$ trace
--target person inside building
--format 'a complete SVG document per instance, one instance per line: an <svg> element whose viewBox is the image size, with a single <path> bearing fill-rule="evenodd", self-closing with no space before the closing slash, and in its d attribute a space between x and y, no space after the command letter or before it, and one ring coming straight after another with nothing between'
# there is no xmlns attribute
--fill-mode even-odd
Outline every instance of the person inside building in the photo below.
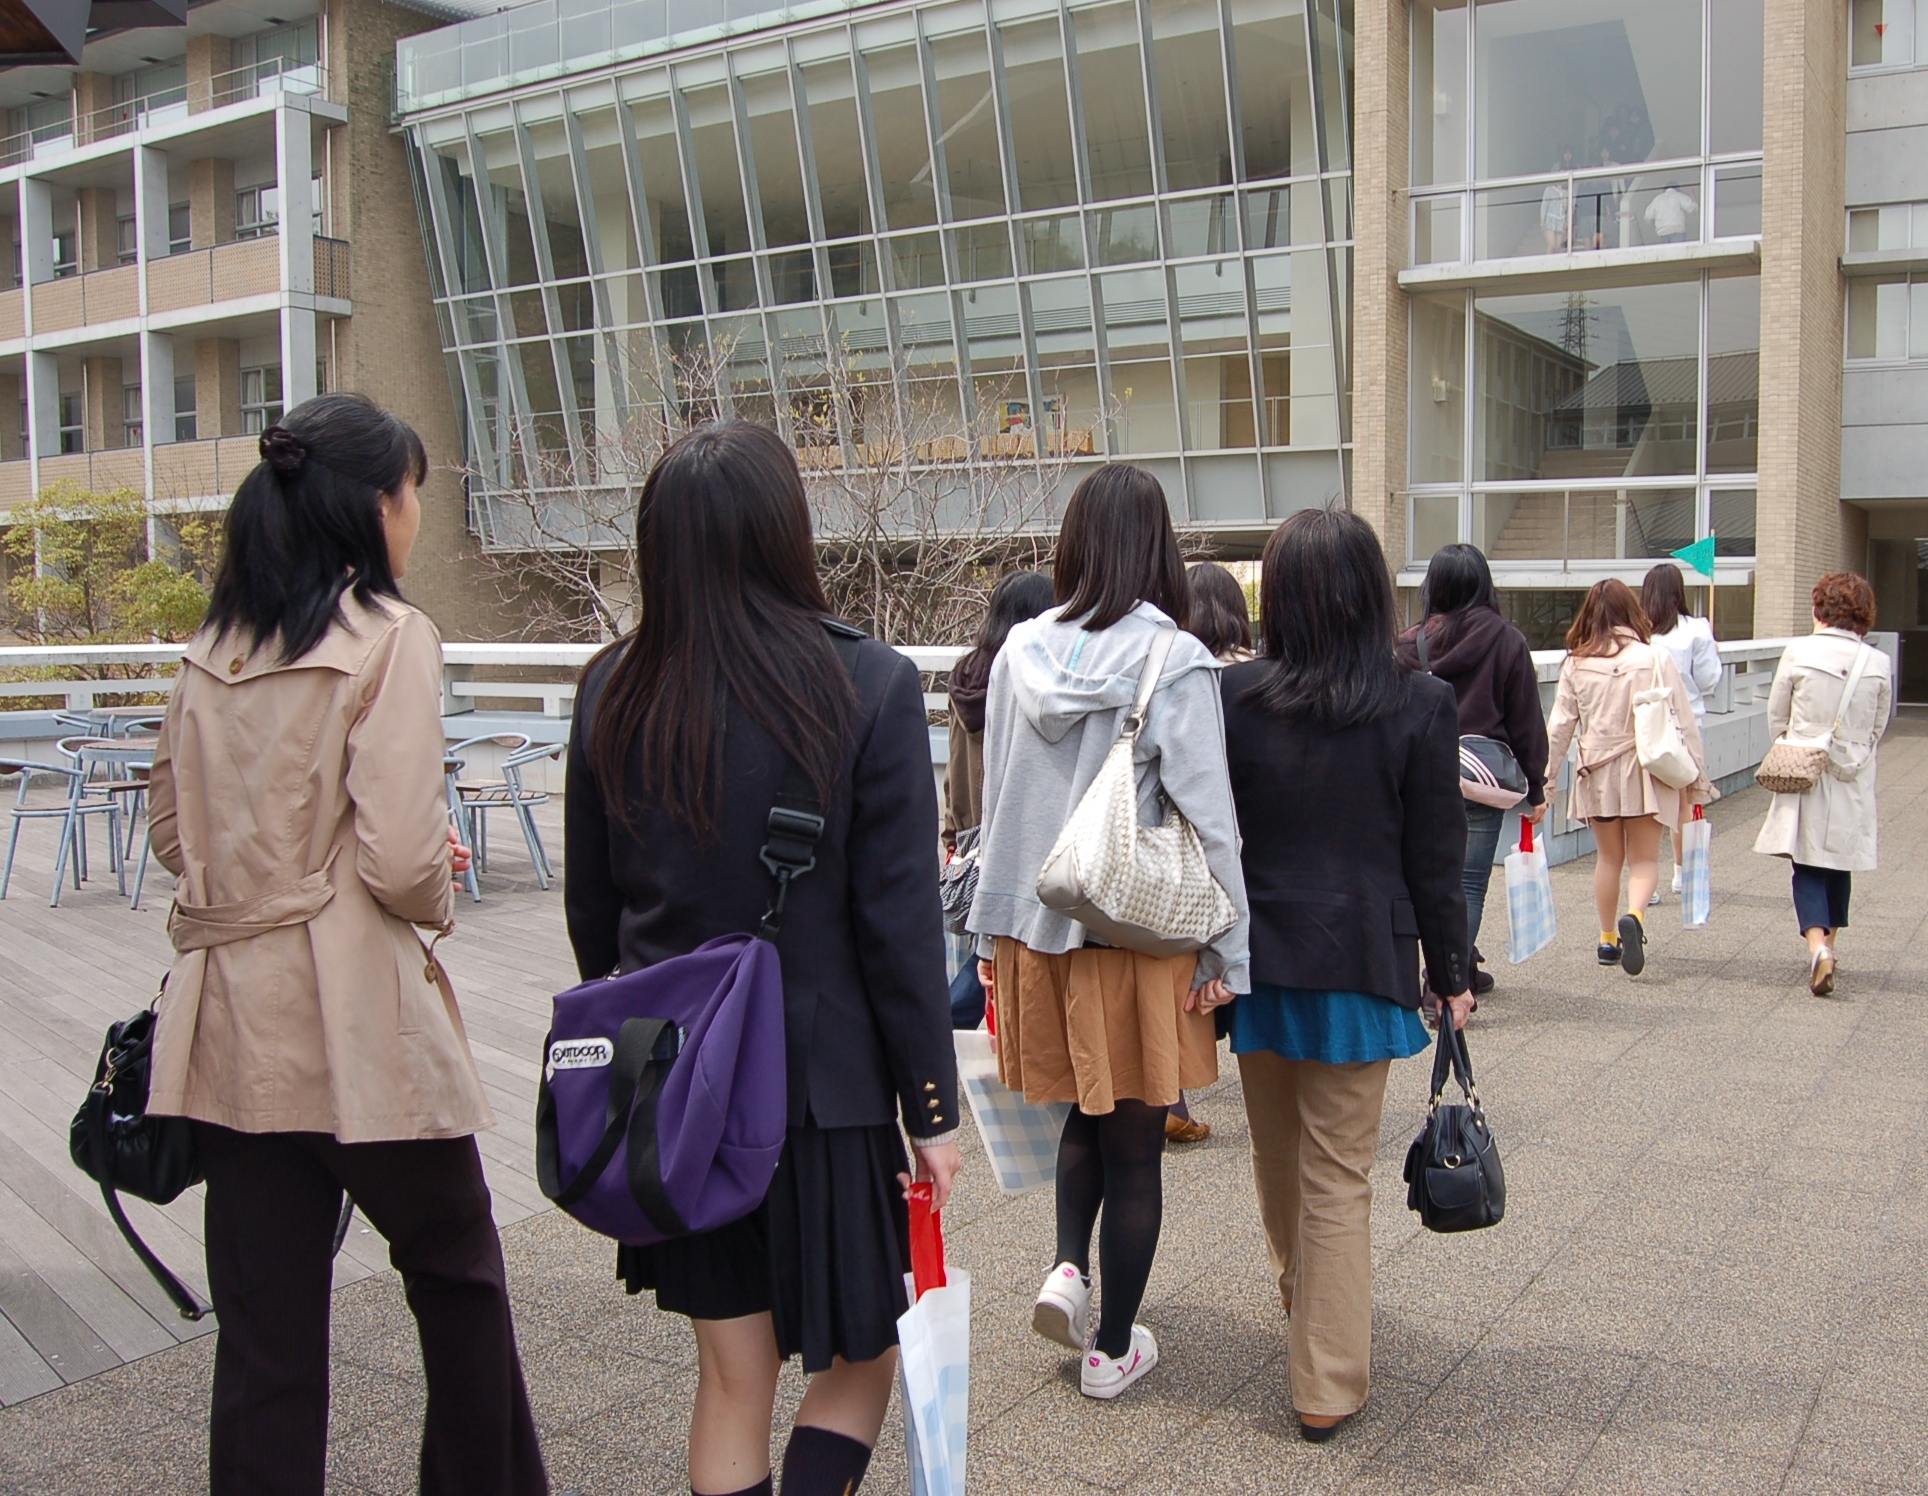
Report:
<svg viewBox="0 0 1928 1496"><path fill-rule="evenodd" d="M1678 833L1683 808L1716 798L1705 774L1705 752L1685 687L1668 651L1652 645L1649 620L1629 586L1616 578L1596 583L1585 596L1566 637L1567 650L1548 727L1550 764L1559 764L1577 742L1578 757L1569 809L1570 818L1588 823L1597 845L1594 887L1599 927L1597 961L1637 977L1646 964L1644 914L1658 881L1658 858L1663 825ZM1700 774L1682 791L1662 783L1642 765L1636 750L1633 716L1635 694L1658 684L1670 690L1675 723ZM1619 901L1623 869L1628 888L1624 910Z"/></svg>
<svg viewBox="0 0 1928 1496"><path fill-rule="evenodd" d="M1444 546L1431 557L1421 593L1422 623L1401 636L1397 654L1407 668L1432 673L1454 687L1460 736L1484 736L1505 745L1518 764L1527 784L1521 813L1538 825L1546 812L1547 738L1536 672L1525 635L1504 620L1485 554L1472 544L1458 543ZM1469 801L1465 807L1467 827L1463 883L1467 906L1474 996L1483 996L1495 986L1477 947L1485 904L1506 812L1501 808Z"/></svg>
<svg viewBox="0 0 1928 1496"><path fill-rule="evenodd" d="M1681 569L1670 561L1652 567L1643 580L1640 600L1652 630L1652 644L1669 652L1686 690L1697 726L1705 724L1707 694L1718 685L1724 669L1710 620L1689 613L1686 591ZM1679 835L1674 835L1671 891L1678 895L1682 887L1682 851ZM1657 904L1661 897L1657 886L1650 902ZM1690 812L1683 807L1682 821Z"/></svg>
<svg viewBox="0 0 1928 1496"><path fill-rule="evenodd" d="M1034 570L1008 572L994 587L973 648L956 662L947 678L950 701L949 754L944 777L942 803L942 840L947 855L954 854L958 832L979 827L983 784L983 745L986 701L991 669L1012 628L1054 606L1055 594L1051 578ZM965 960L951 986L953 1026L975 1030L983 1020L986 1000L973 957Z"/></svg>
<svg viewBox="0 0 1928 1496"><path fill-rule="evenodd" d="M1392 575L1370 524L1350 511L1302 510L1273 532L1262 561L1260 658L1228 669L1223 678L1227 748L1252 913L1252 984L1229 1009L1231 1046L1238 1060L1251 1136L1257 1201L1288 1326L1287 1377L1304 1439L1323 1443L1368 1400L1372 1334L1372 1170L1391 1062L1428 1049L1416 978L1423 950L1428 983L1447 1020L1462 1028L1472 1008L1463 872L1467 835L1458 766L1458 722L1453 691L1445 682L1405 670L1395 660Z"/></svg>
<svg viewBox="0 0 1928 1496"><path fill-rule="evenodd" d="M618 1270L632 1293L652 1288L659 1308L691 1319L699 1367L688 1445L690 1489L699 1496L770 1496L773 1405L783 1362L797 1356L809 1381L782 1459L784 1496L847 1496L862 1481L896 1381L897 1317L907 1309L909 1183L900 1123L940 1209L956 1172L957 1081L948 1009L936 859L938 813L920 676L907 657L860 636L847 669L832 638L855 633L832 619L819 579L808 503L795 456L771 428L735 420L699 428L671 444L644 482L636 522L640 615L634 631L596 657L583 676L565 770L566 922L582 977L646 968L724 935L756 931L773 895L763 860L773 802L794 763L823 809L813 866L788 888L779 937L787 1033L789 1129L772 1185L752 1214L712 1230L618 1251Z"/></svg>
<svg viewBox="0 0 1928 1496"><path fill-rule="evenodd" d="M1166 1116L1181 1092L1216 1080L1217 1054L1211 1009L1248 986L1245 911L1214 658L1186 632L1190 596L1166 496L1153 474L1114 462L1089 472L1069 500L1054 558L1057 610L1014 628L992 670L987 712L981 873L968 924L978 940L980 974L995 1006L999 1073L1032 1103L1071 1103L1057 1155L1057 1253L1033 1309L1033 1328L1080 1356L1080 1390L1093 1399L1115 1398L1157 1365L1154 1332L1136 1322L1160 1235ZM1210 871L1237 911L1235 923L1196 953L1163 956L1100 945L1073 919L1039 900L1039 872L1120 733L1155 645L1169 648L1136 743L1141 819L1159 817L1162 794L1197 830ZM1091 1240L1102 1211L1102 1315L1091 1331Z"/></svg>
<svg viewBox="0 0 1928 1496"><path fill-rule="evenodd" d="M452 927L452 881L469 862L448 828L442 767L441 642L432 622L400 595L418 529L427 457L415 432L361 396L336 393L303 402L259 437L260 460L233 497L206 623L189 646L156 744L150 787L152 852L178 879L168 928L178 954L159 1003L149 1113L190 1117L206 1176L205 1235L209 1288L220 1325L214 1360L208 1482L215 1496L320 1496L326 1475L333 1245L344 1194L387 1240L419 1329L428 1396L420 1462L422 1491L537 1496L549 1490L519 1361L501 1250L475 1135L494 1123L447 977L422 934Z"/></svg>
<svg viewBox="0 0 1928 1496"><path fill-rule="evenodd" d="M1873 871L1877 865L1876 757L1892 708L1892 665L1886 653L1865 643L1877 615L1871 584L1857 574L1837 571L1823 576L1812 589L1813 634L1788 644L1779 663L1769 700L1769 728L1775 742L1824 746L1827 760L1805 793L1775 793L1753 850L1790 859L1793 866L1792 891L1797 921L1808 948L1810 991L1823 998L1835 992L1838 932L1847 925L1853 873Z"/></svg>

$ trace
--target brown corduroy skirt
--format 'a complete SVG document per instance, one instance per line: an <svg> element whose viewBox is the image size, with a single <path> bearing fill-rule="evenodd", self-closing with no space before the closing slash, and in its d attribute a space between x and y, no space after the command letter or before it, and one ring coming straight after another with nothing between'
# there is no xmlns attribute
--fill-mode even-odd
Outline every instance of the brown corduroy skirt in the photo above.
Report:
<svg viewBox="0 0 1928 1496"><path fill-rule="evenodd" d="M1000 1079L1032 1103L1072 1102L1089 1115L1110 1113L1119 1097L1161 1106L1176 1103L1182 1090L1206 1086L1217 1080L1217 1047L1211 1015L1184 1009L1196 969L1196 955L1159 958L1119 949L1087 948L1060 954L1041 954L1012 939L998 938L994 962Z"/></svg>

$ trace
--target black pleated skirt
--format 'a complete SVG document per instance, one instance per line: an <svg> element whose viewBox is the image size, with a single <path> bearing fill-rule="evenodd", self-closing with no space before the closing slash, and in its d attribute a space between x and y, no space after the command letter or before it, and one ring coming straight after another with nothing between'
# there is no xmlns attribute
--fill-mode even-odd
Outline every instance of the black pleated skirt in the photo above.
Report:
<svg viewBox="0 0 1928 1496"><path fill-rule="evenodd" d="M902 1276L909 1271L907 1208L896 1175L909 1169L900 1133L894 1125L830 1129L791 1127L768 1195L755 1213L720 1228L648 1247L619 1246L616 1270L631 1294L653 1289L659 1309L697 1319L723 1320L770 1311L781 1356L801 1356L805 1372L828 1370L836 1355L854 1363L873 1359L897 1344L896 1319L909 1307Z"/></svg>

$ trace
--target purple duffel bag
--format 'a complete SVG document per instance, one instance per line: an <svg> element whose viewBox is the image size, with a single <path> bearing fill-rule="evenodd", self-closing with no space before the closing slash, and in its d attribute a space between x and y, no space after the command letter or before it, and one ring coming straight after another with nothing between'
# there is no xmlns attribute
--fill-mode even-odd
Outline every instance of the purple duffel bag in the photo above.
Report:
<svg viewBox="0 0 1928 1496"><path fill-rule="evenodd" d="M644 1245L724 1225L755 1211L767 1192L786 1137L787 1107L784 1006L779 953L768 941L740 933L712 940L692 952L631 973L585 982L556 997L537 1109L537 1169L543 1193L589 1228L629 1244Z"/></svg>

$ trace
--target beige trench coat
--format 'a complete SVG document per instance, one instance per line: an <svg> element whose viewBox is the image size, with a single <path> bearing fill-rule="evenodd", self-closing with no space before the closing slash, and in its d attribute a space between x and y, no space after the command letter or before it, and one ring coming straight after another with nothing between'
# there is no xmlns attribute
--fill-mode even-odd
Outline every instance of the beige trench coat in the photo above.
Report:
<svg viewBox="0 0 1928 1496"><path fill-rule="evenodd" d="M1553 709L1548 721L1550 775L1555 772L1577 739L1578 760L1568 812L1575 819L1656 815L1668 828L1678 829L1682 803L1705 803L1717 797L1705 775L1705 752L1691 704L1675 663L1665 649L1640 642L1636 636L1622 630L1623 648L1613 656L1568 656L1562 666ZM1682 736L1703 777L1684 794L1656 780L1641 767L1634 750L1633 696L1653 685L1657 661L1661 682L1669 687Z"/></svg>
<svg viewBox="0 0 1928 1496"><path fill-rule="evenodd" d="M451 988L414 927L443 928L451 921L452 887L441 757L439 637L427 616L398 602L367 606L343 599L344 615L310 654L284 666L273 643L257 650L203 633L190 645L160 733L151 782L151 836L155 857L179 878L168 926L178 954L160 1003L149 1111L205 1120L245 1132L315 1131L350 1143L463 1136L494 1125Z"/></svg>
<svg viewBox="0 0 1928 1496"><path fill-rule="evenodd" d="M1754 850L1812 866L1853 872L1874 870L1877 864L1876 747L1889 722L1892 687L1890 659L1873 647L1843 721L1842 733L1830 752L1830 768L1812 789L1800 795L1774 795ZM1790 643L1780 660L1769 699L1769 728L1774 737L1818 746L1828 739L1849 671L1862 643L1851 631L1829 628Z"/></svg>

